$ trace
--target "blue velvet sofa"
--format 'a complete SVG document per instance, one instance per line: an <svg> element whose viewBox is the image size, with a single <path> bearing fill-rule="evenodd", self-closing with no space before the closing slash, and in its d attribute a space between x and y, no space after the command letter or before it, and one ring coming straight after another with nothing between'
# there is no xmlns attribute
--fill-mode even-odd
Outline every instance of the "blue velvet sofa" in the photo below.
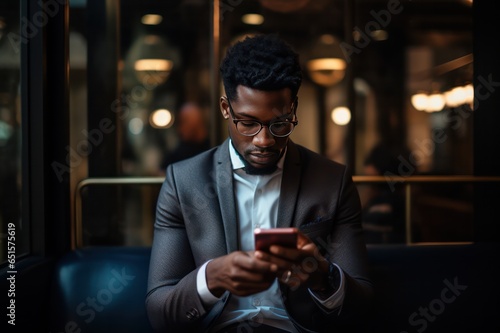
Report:
<svg viewBox="0 0 500 333"><path fill-rule="evenodd" d="M499 246L495 244L469 244L465 245L428 245L424 246L388 245L373 245L368 247L371 273L375 288L374 306L367 324L370 332L380 333L441 332L500 332L500 322L497 318L500 307L499 277L500 265ZM112 247L90 247L76 250L65 256L57 265L52 288L50 332L93 332L146 333L152 331L147 319L144 302L146 293L150 248Z"/></svg>

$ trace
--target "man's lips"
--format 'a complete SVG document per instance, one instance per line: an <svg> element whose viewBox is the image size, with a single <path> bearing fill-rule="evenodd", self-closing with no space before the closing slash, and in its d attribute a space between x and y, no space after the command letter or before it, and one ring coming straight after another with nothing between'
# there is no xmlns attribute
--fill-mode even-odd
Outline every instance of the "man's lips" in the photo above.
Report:
<svg viewBox="0 0 500 333"><path fill-rule="evenodd" d="M276 156L276 153L250 153L250 155L260 158L267 158L271 157Z"/></svg>
<svg viewBox="0 0 500 333"><path fill-rule="evenodd" d="M272 162L276 159L279 154L275 152L250 152L249 155L250 155L250 159L255 163L260 164L267 164Z"/></svg>

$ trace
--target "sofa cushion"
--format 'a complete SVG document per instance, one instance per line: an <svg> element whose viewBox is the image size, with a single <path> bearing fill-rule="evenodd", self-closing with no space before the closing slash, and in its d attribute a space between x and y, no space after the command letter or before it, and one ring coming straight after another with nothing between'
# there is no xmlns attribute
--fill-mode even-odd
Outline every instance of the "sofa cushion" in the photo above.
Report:
<svg viewBox="0 0 500 333"><path fill-rule="evenodd" d="M500 268L499 244L486 244L476 243L461 245L374 245L368 247L371 275L374 283L375 299L371 326L374 332L427 332L463 332L500 331L500 324L496 317L499 310L500 289L497 287Z"/></svg>
<svg viewBox="0 0 500 333"><path fill-rule="evenodd" d="M141 332L152 332L146 313L145 304L150 248L122 247L90 247L75 250L62 258L56 266L51 303L51 315L50 326L51 332L90 332L94 333L107 332L134 333Z"/></svg>

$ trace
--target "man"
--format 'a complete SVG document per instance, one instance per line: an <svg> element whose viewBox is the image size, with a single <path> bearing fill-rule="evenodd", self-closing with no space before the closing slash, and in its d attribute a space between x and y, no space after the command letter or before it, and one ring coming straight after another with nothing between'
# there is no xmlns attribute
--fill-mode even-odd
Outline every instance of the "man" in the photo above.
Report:
<svg viewBox="0 0 500 333"><path fill-rule="evenodd" d="M236 44L229 50L221 65L221 72L226 93L219 101L223 117L228 120L229 138L221 145L195 157L169 166L158 201L146 304L150 320L155 330L166 332L326 332L353 331L362 319L372 292L366 269L366 248L363 241L359 197L346 167L324 158L292 142L289 137L297 123L297 94L302 78L297 54L286 44L274 36L259 35ZM253 229L258 228L297 227L300 231L296 249L273 245L267 252L254 250Z"/></svg>

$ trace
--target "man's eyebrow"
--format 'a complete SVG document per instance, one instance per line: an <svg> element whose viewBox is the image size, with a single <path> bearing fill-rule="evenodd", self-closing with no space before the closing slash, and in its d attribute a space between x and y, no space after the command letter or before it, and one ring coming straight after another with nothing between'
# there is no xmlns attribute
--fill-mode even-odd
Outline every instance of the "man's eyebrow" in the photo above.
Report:
<svg viewBox="0 0 500 333"><path fill-rule="evenodd" d="M257 117L250 115L244 112L235 112L233 108L233 112L235 116L239 119L239 117L243 117L250 118L254 120L260 120Z"/></svg>

